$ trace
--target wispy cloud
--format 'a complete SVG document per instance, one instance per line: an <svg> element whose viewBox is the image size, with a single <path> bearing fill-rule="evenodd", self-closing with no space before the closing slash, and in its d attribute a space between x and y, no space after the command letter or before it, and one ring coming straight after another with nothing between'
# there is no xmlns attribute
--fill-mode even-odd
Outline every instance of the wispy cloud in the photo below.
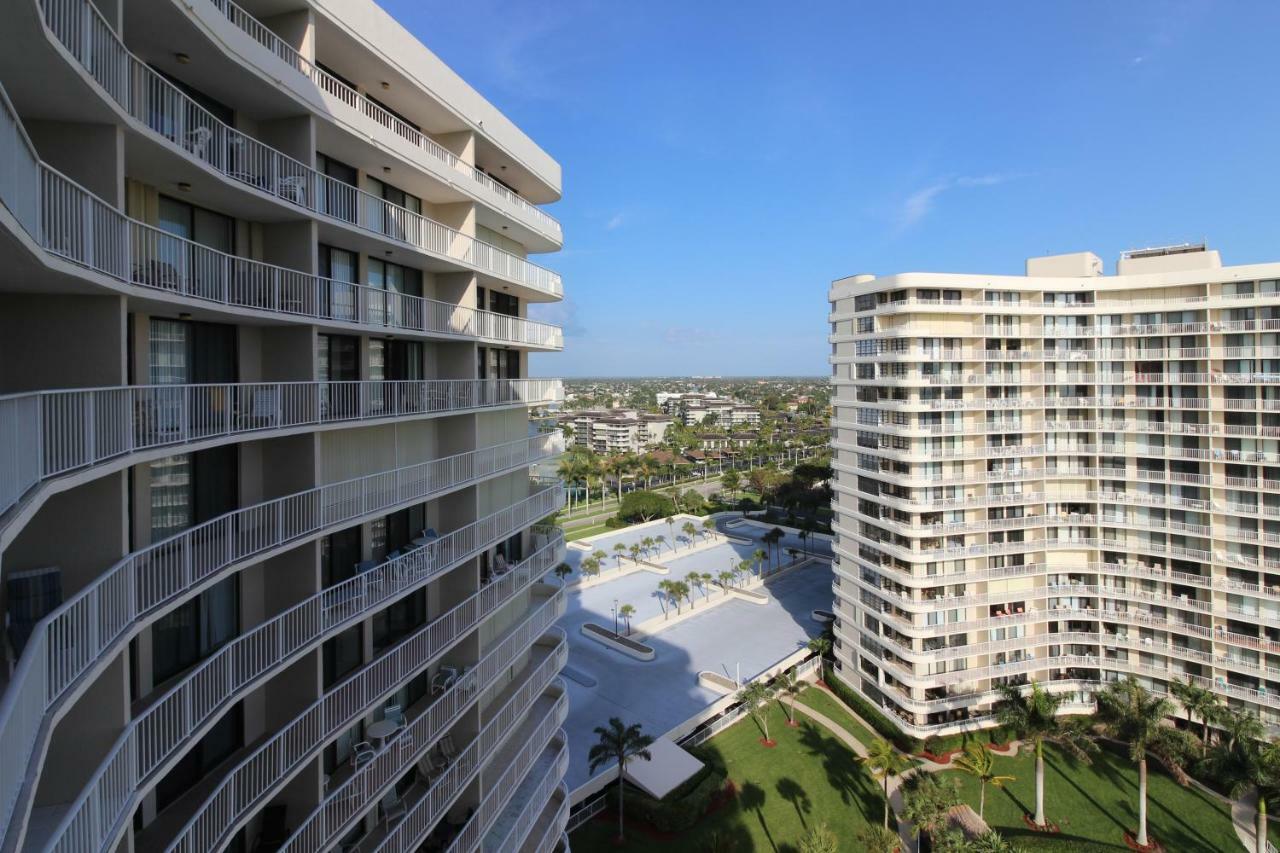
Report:
<svg viewBox="0 0 1280 853"><path fill-rule="evenodd" d="M910 194L903 202L898 212L897 225L899 230L905 230L917 224L932 212L938 199L944 194L959 189L966 189L996 186L1022 177L1022 175L1010 173L994 173L975 176L962 176L941 180Z"/></svg>
<svg viewBox="0 0 1280 853"><path fill-rule="evenodd" d="M623 224L625 219L624 214L620 212L615 214L606 222L605 226L606 230L615 230Z"/></svg>

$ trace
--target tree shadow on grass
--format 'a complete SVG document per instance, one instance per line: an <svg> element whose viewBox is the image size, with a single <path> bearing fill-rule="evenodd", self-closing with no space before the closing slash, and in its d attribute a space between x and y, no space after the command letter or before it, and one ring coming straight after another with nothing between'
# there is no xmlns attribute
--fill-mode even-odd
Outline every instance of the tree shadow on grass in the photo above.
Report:
<svg viewBox="0 0 1280 853"><path fill-rule="evenodd" d="M767 799L767 794L764 789L752 782L745 782L740 791L738 799L740 807L745 811L754 811L770 847L777 853L778 848L773 838L764 815L763 807Z"/></svg>
<svg viewBox="0 0 1280 853"><path fill-rule="evenodd" d="M810 755L820 760L830 785L837 793L845 805L856 805L866 822L877 822L882 819L883 797L881 789L859 763L856 755L842 743L810 721L802 720L799 727L799 741Z"/></svg>
<svg viewBox="0 0 1280 853"><path fill-rule="evenodd" d="M811 810L811 801L806 791L794 780L789 777L783 777L775 784L778 794L791 803L796 812L802 827L807 830L809 829L804 815Z"/></svg>

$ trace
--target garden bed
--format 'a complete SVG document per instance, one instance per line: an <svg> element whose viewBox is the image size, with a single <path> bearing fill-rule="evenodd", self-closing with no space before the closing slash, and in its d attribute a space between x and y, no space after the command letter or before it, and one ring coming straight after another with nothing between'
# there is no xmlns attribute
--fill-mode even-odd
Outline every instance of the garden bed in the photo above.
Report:
<svg viewBox="0 0 1280 853"><path fill-rule="evenodd" d="M620 635L616 635L613 631L593 623L586 623L581 626L581 633L594 640L615 650L642 661L651 661L655 659L656 653L652 647Z"/></svg>

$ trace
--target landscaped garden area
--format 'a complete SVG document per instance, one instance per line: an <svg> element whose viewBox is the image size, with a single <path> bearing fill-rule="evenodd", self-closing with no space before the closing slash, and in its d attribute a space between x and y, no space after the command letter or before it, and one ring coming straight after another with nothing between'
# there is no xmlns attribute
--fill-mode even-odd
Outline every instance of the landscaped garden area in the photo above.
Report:
<svg viewBox="0 0 1280 853"><path fill-rule="evenodd" d="M724 773L734 795L708 802L709 812L688 829L663 831L644 825L639 803L628 797L626 842L620 848L613 843L618 831L612 796L610 809L575 832L570 839L574 851L660 850L672 853L705 853L709 851L794 851L813 826L824 822L839 840L839 851L866 851L857 836L871 823L880 823L883 803L876 783L857 761L852 751L826 730L797 714L797 727L789 727L783 706L775 701L767 712L768 731L776 746L761 745L762 731L754 719L747 717L692 752L713 769L703 773ZM690 791L687 783L666 799L671 803Z"/></svg>

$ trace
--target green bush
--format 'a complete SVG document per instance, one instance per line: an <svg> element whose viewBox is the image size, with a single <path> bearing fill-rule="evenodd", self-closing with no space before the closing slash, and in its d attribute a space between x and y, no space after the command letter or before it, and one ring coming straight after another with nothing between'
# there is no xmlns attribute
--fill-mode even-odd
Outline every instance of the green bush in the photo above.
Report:
<svg viewBox="0 0 1280 853"><path fill-rule="evenodd" d="M673 502L668 496L650 491L639 490L628 493L623 498L617 517L625 522L632 523L670 516L675 514L675 506Z"/></svg>
<svg viewBox="0 0 1280 853"><path fill-rule="evenodd" d="M656 800L650 796L632 788L627 788L624 794L626 813L637 817L662 832L680 832L691 829L706 812L716 794L723 789L728 775L720 768L708 765L694 777L678 787L662 800Z"/></svg>
<svg viewBox="0 0 1280 853"><path fill-rule="evenodd" d="M848 706L860 717L881 737L889 741L901 751L913 754L921 750L921 744L919 740L906 734L890 719L836 677L832 668L827 666L824 673L823 680L835 695Z"/></svg>
<svg viewBox="0 0 1280 853"><path fill-rule="evenodd" d="M627 524L615 516L610 516L605 519L604 524L605 527L611 529L615 529L626 525Z"/></svg>

